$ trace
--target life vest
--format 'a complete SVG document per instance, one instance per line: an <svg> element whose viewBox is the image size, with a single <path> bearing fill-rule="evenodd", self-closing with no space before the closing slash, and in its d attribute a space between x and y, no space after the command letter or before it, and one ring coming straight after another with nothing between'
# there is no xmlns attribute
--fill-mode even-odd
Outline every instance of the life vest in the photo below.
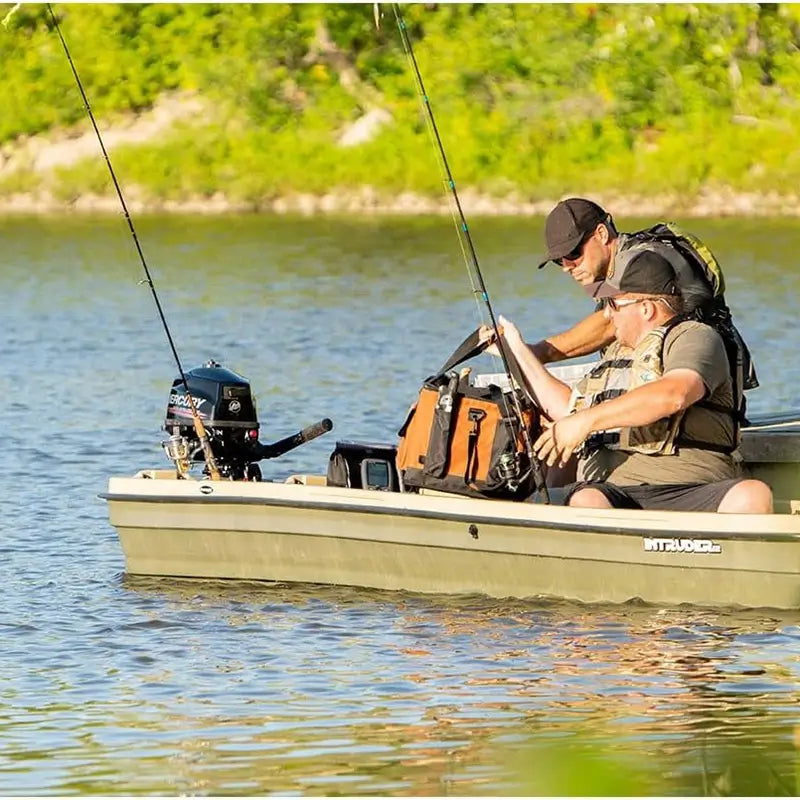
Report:
<svg viewBox="0 0 800 800"><path fill-rule="evenodd" d="M736 425L744 424L746 416L746 401L743 392L759 385L749 349L734 324L724 297L725 279L719 263L709 248L698 238L671 222L665 222L632 234L620 234L614 260L609 266L607 281L616 286L631 260L643 250L653 250L670 262L674 270L684 303L685 316L708 324L720 334L724 343L730 367L737 416Z"/></svg>
<svg viewBox="0 0 800 800"><path fill-rule="evenodd" d="M658 379L664 374L663 353L666 336L674 328L687 321L686 317L677 317L649 332L634 349L615 342L610 345L603 360L591 370L576 385L571 398L571 412L585 409ZM599 447L655 455L673 455L682 446L732 453L738 445L738 434L733 407L723 407L708 401L701 401L693 405L729 415L734 421L733 444L690 439L683 435L681 426L686 410L643 426L628 427L604 431L589 437L582 453L586 456Z"/></svg>

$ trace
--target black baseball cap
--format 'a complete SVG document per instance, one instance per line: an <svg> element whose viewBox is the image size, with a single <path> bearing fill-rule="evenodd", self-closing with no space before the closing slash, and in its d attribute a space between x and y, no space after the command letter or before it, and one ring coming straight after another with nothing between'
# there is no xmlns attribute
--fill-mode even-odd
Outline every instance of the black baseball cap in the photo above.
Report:
<svg viewBox="0 0 800 800"><path fill-rule="evenodd" d="M632 258L621 272L605 280L586 287L587 291L595 298L613 297L622 294L631 293L651 295L676 295L680 293L676 280L676 274L670 262L656 252L649 250L644 250Z"/></svg>
<svg viewBox="0 0 800 800"><path fill-rule="evenodd" d="M545 239L547 250L538 268L544 267L548 262L560 259L572 252L601 222L610 222L610 216L604 209L592 201L582 198L569 198L558 203L548 215L545 225Z"/></svg>

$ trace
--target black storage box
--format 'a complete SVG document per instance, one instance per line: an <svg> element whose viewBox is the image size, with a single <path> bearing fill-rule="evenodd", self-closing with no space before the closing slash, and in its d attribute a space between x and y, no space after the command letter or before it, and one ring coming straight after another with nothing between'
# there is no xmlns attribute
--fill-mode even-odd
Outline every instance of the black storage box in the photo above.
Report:
<svg viewBox="0 0 800 800"><path fill-rule="evenodd" d="M329 461L327 476L327 485L332 486L388 491L403 491L396 465L397 446L393 444L373 443L343 440L337 442Z"/></svg>

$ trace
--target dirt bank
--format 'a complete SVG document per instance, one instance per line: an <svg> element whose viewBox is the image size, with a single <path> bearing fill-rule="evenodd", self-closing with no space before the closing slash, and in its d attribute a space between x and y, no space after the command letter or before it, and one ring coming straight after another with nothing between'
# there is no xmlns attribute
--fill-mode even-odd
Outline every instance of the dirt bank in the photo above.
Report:
<svg viewBox="0 0 800 800"><path fill-rule="evenodd" d="M220 193L207 197L194 197L179 201L144 201L136 185L123 188L128 209L134 214L157 213L265 213L315 215L333 214L410 215L450 214L452 205L448 198L435 199L404 192L388 199L371 187L330 192L323 195L295 193L255 204L232 201ZM689 218L742 216L749 217L800 216L800 197L771 194L739 193L725 190L703 193L693 201L663 195L639 198L616 196L579 188L573 194L591 196L619 217L674 217ZM43 191L0 196L0 214L109 213L120 213L120 203L116 195L102 196L85 194L67 203ZM531 201L517 197L493 198L465 189L460 192L461 203L466 216L537 216L547 214L560 197Z"/></svg>
<svg viewBox="0 0 800 800"><path fill-rule="evenodd" d="M112 187L107 195L84 194L67 202L47 189L47 177L60 167L69 167L87 158L99 158L99 146L93 129L83 126L80 130L26 137L0 146L0 214L120 213L120 203ZM179 201L149 201L139 187L131 185L122 187L131 213L193 213L266 212L310 215L329 214L450 214L452 201L449 197L431 198L406 192L390 197L372 187L334 190L322 195L295 193L253 204L231 200L221 193L208 197L192 197ZM591 196L619 217L634 216L653 217L800 216L800 195L782 196L775 193L760 194L736 192L726 189L710 189L689 200L680 195L622 196L577 186L570 194ZM176 93L163 97L149 112L103 121L103 141L110 152L115 146L142 143L164 134L178 123L189 123L210 113L206 103L191 93ZM524 215L535 216L546 214L560 197L532 200L520 196L490 197L463 187L459 194L466 216ZM44 178L36 190L17 192L10 188L12 181L2 181L21 170Z"/></svg>

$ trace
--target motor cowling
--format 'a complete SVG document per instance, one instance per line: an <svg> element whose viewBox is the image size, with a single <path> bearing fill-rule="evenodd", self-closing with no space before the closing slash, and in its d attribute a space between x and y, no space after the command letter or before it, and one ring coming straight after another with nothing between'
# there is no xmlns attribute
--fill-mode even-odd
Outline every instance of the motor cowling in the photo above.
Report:
<svg viewBox="0 0 800 800"><path fill-rule="evenodd" d="M209 361L185 372L186 385L181 377L174 379L170 392L164 428L173 437L183 437L186 441L188 462L204 462L203 451L194 426L194 418L187 392L187 385L197 412L204 426L221 475L233 479L259 479L254 473L259 469L252 463L263 457L262 447L258 442L259 430L256 407L249 382L245 378L213 361Z"/></svg>
<svg viewBox="0 0 800 800"><path fill-rule="evenodd" d="M333 423L328 417L274 443L259 443L259 425L255 404L249 383L245 378L213 361L209 361L185 372L186 382L180 376L173 381L163 428L171 435L169 441L163 443L167 457L175 463L179 477L187 477L191 464L205 462L202 445L195 429L195 420L187 390L205 430L220 476L234 480L261 481L261 470L256 461L276 458L333 429Z"/></svg>

